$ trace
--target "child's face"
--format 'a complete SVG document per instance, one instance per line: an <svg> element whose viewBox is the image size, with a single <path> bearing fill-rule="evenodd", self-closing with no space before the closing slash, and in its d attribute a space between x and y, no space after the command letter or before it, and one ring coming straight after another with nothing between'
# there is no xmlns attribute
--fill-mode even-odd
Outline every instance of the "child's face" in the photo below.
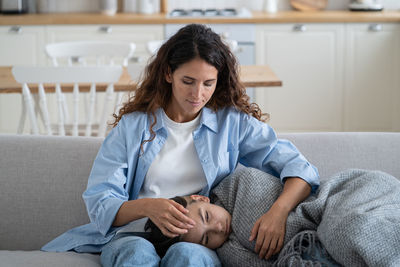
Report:
<svg viewBox="0 0 400 267"><path fill-rule="evenodd" d="M211 249L215 249L221 246L227 239L231 231L231 216L228 211L221 207L204 201L198 201L190 204L186 207L189 211L188 216L196 222L196 225L191 229L189 229L187 234L182 235L182 241L200 244L205 246Z"/></svg>

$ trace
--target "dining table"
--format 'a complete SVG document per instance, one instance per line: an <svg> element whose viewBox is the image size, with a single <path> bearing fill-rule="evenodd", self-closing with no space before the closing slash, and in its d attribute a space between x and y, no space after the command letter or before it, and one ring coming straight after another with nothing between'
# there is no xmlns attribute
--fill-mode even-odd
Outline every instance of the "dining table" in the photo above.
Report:
<svg viewBox="0 0 400 267"><path fill-rule="evenodd" d="M282 82L268 65L243 65L239 67L240 79L246 88L282 86ZM0 93L22 93L21 84L16 81L13 76L11 71L13 66L0 66ZM114 91L125 91L127 92L134 91L136 87L136 82L131 79L125 67L119 81L114 86ZM72 92L73 88L73 84L66 84L62 86L62 92ZM80 84L79 90L82 92L89 92L90 88L90 84ZM51 84L44 84L45 91L50 93L55 91L55 86ZM106 90L108 84L100 84L96 86L96 91L101 92ZM30 91L34 94L38 92L37 84L29 85Z"/></svg>

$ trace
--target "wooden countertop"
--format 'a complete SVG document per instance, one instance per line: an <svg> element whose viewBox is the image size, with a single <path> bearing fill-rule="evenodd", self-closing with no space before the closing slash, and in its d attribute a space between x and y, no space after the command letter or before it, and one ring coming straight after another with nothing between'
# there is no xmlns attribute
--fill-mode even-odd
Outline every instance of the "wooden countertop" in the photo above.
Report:
<svg viewBox="0 0 400 267"><path fill-rule="evenodd" d="M282 86L282 82L272 71L268 66L262 65L252 65L248 66L241 66L241 71L240 76L241 80L246 87L259 87ZM0 67L0 93L21 93L21 84L17 83L12 74L10 65L5 67ZM114 85L114 91L130 91L134 90L136 86L125 69L124 70L119 82ZM66 85L61 87L64 92L72 92L73 85ZM80 86L80 91L84 92L90 90L90 84ZM97 85L97 91L105 91L107 85ZM45 91L54 92L54 85L45 86ZM37 85L30 87L32 93L37 93Z"/></svg>
<svg viewBox="0 0 400 267"><path fill-rule="evenodd" d="M96 13L67 13L8 15L0 15L0 25L47 25L70 24L176 24L198 23L211 24L238 23L253 23L257 24L268 23L317 23L366 22L400 22L400 11L364 12L353 12L342 10L338 11L322 11L312 12L290 11L281 11L274 14L270 14L263 12L253 12L253 18L167 18L165 14L161 13L148 15L129 13L119 13L113 16L109 16Z"/></svg>

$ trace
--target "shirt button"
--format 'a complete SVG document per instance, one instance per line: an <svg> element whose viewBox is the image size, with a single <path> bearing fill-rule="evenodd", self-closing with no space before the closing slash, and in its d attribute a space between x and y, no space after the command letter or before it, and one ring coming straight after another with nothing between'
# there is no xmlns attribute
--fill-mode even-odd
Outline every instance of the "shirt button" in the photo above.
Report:
<svg viewBox="0 0 400 267"><path fill-rule="evenodd" d="M202 159L202 162L205 163L208 161L206 159Z"/></svg>
<svg viewBox="0 0 400 267"><path fill-rule="evenodd" d="M195 141L196 140L198 139L198 135L196 135L193 137Z"/></svg>

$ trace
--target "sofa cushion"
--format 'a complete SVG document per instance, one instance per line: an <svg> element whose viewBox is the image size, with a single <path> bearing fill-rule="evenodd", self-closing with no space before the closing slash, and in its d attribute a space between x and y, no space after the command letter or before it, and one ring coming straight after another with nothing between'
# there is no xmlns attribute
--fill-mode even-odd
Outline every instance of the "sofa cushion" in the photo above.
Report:
<svg viewBox="0 0 400 267"><path fill-rule="evenodd" d="M32 136L10 135L0 135L0 209L1 213L0 226L0 249L11 250L39 250L43 245L69 229L90 222L81 196L86 187L89 174L95 157L103 139L101 138Z"/></svg>
<svg viewBox="0 0 400 267"><path fill-rule="evenodd" d="M28 251L0 251L0 266L27 267L35 267L39 266L44 267L69 267L73 266L86 267L97 267L101 266L100 261L99 255L89 254L81 254L73 252L56 253L56 252Z"/></svg>
<svg viewBox="0 0 400 267"><path fill-rule="evenodd" d="M400 133L362 132L329 132L323 133L294 133L278 134L278 138L289 139L293 143L310 162L318 168L320 174L321 180L327 179L337 172L348 169L353 168L384 171L400 179L400 166L399 162L400 156Z"/></svg>

